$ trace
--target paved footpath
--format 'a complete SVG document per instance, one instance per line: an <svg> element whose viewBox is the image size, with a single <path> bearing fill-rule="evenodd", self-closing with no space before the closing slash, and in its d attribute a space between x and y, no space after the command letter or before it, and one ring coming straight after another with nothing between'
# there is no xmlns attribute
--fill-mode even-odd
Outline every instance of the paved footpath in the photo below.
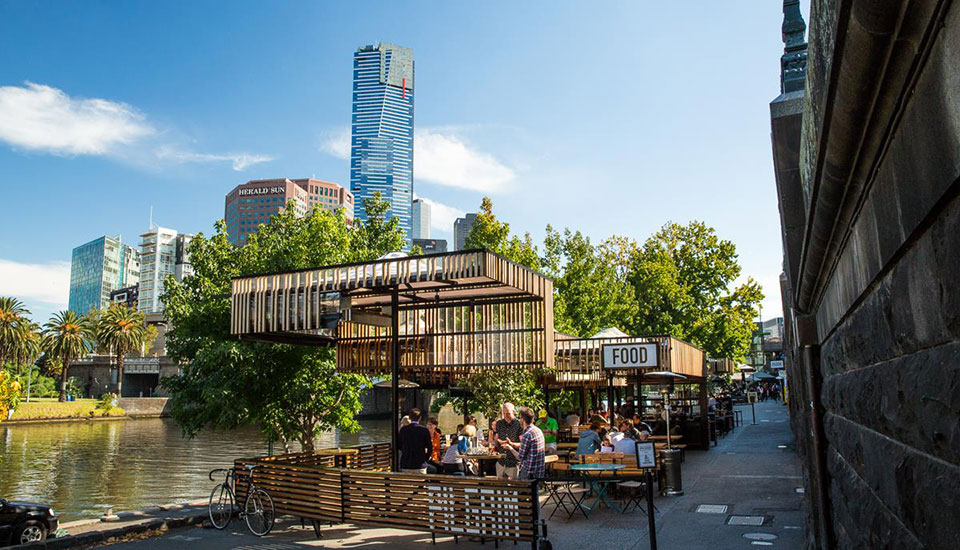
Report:
<svg viewBox="0 0 960 550"><path fill-rule="evenodd" d="M657 497L657 537L660 550L673 550L706 548L711 550L767 548L798 550L804 549L806 536L801 505L799 462L793 448L786 408L779 403L768 402L756 405L757 424L752 426L750 407L744 409L745 423L707 452L688 452L683 467L684 496ZM323 528L323 538L317 541L311 528L301 528L298 522L286 517L268 537L260 539L248 534L241 523L235 520L226 532L197 527L172 530L162 536L108 546L112 550L177 550L185 548L225 550L289 550L315 548L363 548L379 546L395 549L430 549L430 535L393 529L368 528L345 525ZM578 516L568 521L556 518L548 523L550 539L556 549L618 548L644 550L648 547L646 516L639 511L624 515L605 510L599 510L588 519ZM485 546L461 538L457 545L451 537L437 537L437 547L453 549L494 548L490 542ZM731 525L730 520L740 516L762 517L763 524L758 526ZM728 507L718 514L697 512L699 505L718 505Z"/></svg>

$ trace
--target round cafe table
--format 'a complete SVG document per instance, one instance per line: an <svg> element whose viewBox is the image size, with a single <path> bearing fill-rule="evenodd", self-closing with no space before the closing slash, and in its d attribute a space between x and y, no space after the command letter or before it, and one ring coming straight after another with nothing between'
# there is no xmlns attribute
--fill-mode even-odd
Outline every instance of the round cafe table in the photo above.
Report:
<svg viewBox="0 0 960 550"><path fill-rule="evenodd" d="M601 501L609 508L618 512L622 512L617 504L609 498L606 492L608 484L616 480L609 478L605 478L589 474L595 472L617 471L626 468L625 464L605 463L588 463L584 464L575 464L571 466L571 470L579 473L583 473L587 474L585 478L591 486L591 490L596 496L595 500L589 504L579 504L585 516L589 517L593 510Z"/></svg>

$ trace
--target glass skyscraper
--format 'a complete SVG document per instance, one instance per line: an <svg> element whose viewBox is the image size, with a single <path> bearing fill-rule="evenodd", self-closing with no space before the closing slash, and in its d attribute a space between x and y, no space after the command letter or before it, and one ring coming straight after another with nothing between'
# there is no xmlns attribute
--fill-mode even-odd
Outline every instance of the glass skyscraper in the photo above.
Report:
<svg viewBox="0 0 960 550"><path fill-rule="evenodd" d="M129 245L123 244L119 237L104 236L72 249L71 272L68 308L82 315L94 309L107 308L111 302L110 295L113 291L138 284L140 271L139 258L139 250Z"/></svg>
<svg viewBox="0 0 960 550"><path fill-rule="evenodd" d="M414 85L414 63L411 49L387 43L381 43L376 46L363 46L354 54L350 186L355 198L357 220L367 219L362 201L379 192L391 206L388 216L398 218L409 243L411 238L411 209L413 189Z"/></svg>

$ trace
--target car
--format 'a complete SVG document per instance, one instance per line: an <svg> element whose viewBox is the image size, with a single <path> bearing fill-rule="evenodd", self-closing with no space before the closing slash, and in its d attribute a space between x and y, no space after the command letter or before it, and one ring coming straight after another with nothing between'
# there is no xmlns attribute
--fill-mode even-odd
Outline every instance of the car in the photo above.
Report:
<svg viewBox="0 0 960 550"><path fill-rule="evenodd" d="M55 535L59 521L52 508L42 504L10 501L0 498L0 546L15 545L44 540Z"/></svg>

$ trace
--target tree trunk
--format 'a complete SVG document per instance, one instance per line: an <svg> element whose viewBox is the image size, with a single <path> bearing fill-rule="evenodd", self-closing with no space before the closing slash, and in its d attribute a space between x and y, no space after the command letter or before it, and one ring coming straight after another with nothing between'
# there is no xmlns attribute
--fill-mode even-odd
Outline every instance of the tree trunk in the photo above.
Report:
<svg viewBox="0 0 960 550"><path fill-rule="evenodd" d="M118 399L122 397L122 384L124 364L124 357L123 353L118 352L117 355L118 380L117 385L117 397Z"/></svg>
<svg viewBox="0 0 960 550"><path fill-rule="evenodd" d="M67 358L64 358L62 367L61 376L61 385L60 389L59 402L66 402L66 389L68 377L68 366L69 362Z"/></svg>

